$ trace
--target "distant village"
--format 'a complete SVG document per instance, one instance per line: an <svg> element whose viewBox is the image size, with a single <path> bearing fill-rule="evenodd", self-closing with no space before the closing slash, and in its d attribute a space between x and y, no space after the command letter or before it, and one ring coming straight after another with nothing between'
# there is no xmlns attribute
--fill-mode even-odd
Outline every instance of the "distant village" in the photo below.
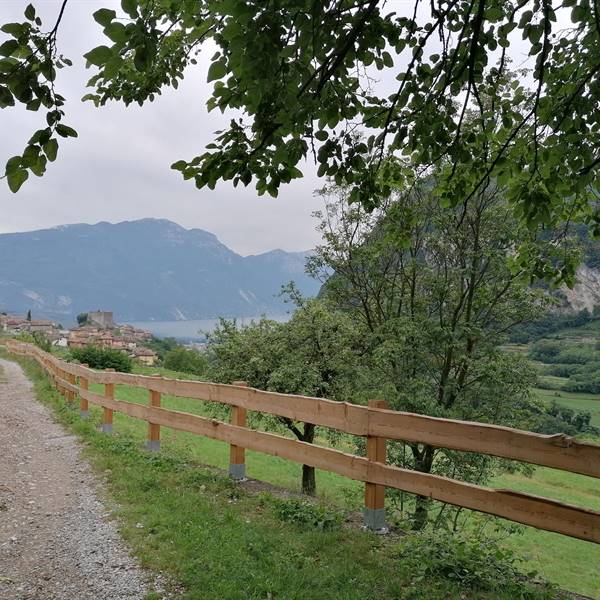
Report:
<svg viewBox="0 0 600 600"><path fill-rule="evenodd" d="M63 347L78 348L89 346L118 349L144 364L151 366L155 364L158 358L156 353L143 345L152 339L152 333L134 327L130 325L119 325L114 322L113 313L106 311L96 311L87 313L79 326L69 330L62 329L60 325L50 320L31 319L30 315L23 317L4 314L0 314L0 332L11 335L17 335L21 333L42 333L54 346Z"/></svg>

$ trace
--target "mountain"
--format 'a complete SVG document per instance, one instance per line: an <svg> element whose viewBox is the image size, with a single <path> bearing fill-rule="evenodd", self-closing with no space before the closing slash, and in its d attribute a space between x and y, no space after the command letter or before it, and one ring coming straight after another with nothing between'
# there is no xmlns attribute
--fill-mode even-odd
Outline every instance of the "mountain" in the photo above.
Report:
<svg viewBox="0 0 600 600"><path fill-rule="evenodd" d="M290 308L277 296L282 285L293 279L306 296L316 296L320 284L304 273L304 263L309 252L286 252L278 250L247 257L240 256L219 241L214 234L198 229L186 229L168 220L144 219L113 224L108 223L67 225L38 231L0 235L0 311L22 314L31 309L35 317L46 317L65 322L73 322L78 313L97 309L114 311L117 321L202 319L223 316L254 316L264 313L281 313Z"/></svg>

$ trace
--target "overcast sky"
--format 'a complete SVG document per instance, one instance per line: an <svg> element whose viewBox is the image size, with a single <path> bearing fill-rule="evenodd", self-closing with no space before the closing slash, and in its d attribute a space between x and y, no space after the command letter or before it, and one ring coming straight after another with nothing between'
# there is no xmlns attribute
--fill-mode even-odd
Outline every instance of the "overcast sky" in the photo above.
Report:
<svg viewBox="0 0 600 600"><path fill-rule="evenodd" d="M115 104L100 109L79 100L86 92L85 83L93 71L85 69L83 53L106 40L91 15L99 7L118 7L120 3L114 0L70 0L59 32L59 44L62 53L73 60L74 67L59 72L58 89L67 98L65 123L74 127L80 138L61 143L57 161L49 166L43 178L31 177L15 196L9 191L5 181L0 181L0 232L26 231L68 223L129 220L147 217L167 218L185 226L205 229L214 233L228 246L244 255L279 248L292 251L310 249L319 239L311 213L322 205L312 192L320 185L311 163L305 166L305 178L283 187L278 198L259 197L252 186L235 188L229 183L220 184L215 190L197 190L192 182L182 180L180 174L170 169L170 164L179 159L189 159L201 153L215 131L225 126L231 117L217 112L208 113L205 104L213 86L206 83L207 62L213 53L211 47L203 51L199 64L176 90L169 89L153 103L140 107ZM0 110L0 164L2 172L7 158L21 153L32 132L45 125L45 112L33 113L15 108ZM0 23L24 19L23 12L30 0L0 0ZM34 0L46 30L54 24L60 0Z"/></svg>
<svg viewBox="0 0 600 600"><path fill-rule="evenodd" d="M311 249L319 240L312 213L322 207L322 200L313 194L321 185L311 161L303 166L304 178L281 187L279 198L259 197L252 186L234 188L230 182L221 183L215 190L197 190L192 182L183 180L169 165L177 160L189 159L202 153L216 130L225 128L234 114L207 113L206 103L213 86L205 82L213 47L204 47L197 66L189 70L178 90L167 89L154 103L126 108L117 102L100 109L79 99L87 92L85 83L96 70L85 70L83 54L95 46L106 43L100 27L93 21L92 14L98 7L114 7L120 13L119 0L70 0L59 33L60 51L75 62L73 67L59 71L58 89L67 99L65 123L79 131L79 139L61 142L58 159L41 179L31 176L17 195L11 194L4 181L0 182L0 232L24 231L68 223L133 220L146 217L167 218L187 227L197 227L213 232L232 249L245 255L279 248L292 251ZM45 114L9 108L0 111L0 170L9 157L21 153L32 132L45 125ZM24 19L23 12L30 0L0 0L0 23ZM55 23L61 0L33 0L47 30ZM529 66L528 49L519 38L521 31L515 31L510 51L514 68ZM412 11L412 0L387 0L386 7L399 13ZM373 73L383 87L393 91L398 64L389 78L380 73ZM559 10L557 28L569 25L569 12Z"/></svg>

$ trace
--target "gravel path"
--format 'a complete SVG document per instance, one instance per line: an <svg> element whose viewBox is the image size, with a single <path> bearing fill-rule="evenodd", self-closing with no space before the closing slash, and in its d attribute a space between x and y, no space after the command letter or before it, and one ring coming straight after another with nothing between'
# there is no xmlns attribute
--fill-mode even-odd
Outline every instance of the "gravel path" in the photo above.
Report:
<svg viewBox="0 0 600 600"><path fill-rule="evenodd" d="M50 411L36 401L31 384L17 364L0 359L0 598L7 600L19 599L62 600L142 599L148 591L150 578L129 555L107 510L96 493L100 485L81 456L77 440L53 420Z"/></svg>

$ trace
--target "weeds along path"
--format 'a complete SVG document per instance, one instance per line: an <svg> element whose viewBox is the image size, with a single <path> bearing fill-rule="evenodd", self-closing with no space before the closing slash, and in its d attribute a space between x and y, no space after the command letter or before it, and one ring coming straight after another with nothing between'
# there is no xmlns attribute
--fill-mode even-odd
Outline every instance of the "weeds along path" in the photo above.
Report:
<svg viewBox="0 0 600 600"><path fill-rule="evenodd" d="M81 457L77 441L54 422L48 409L37 402L31 384L17 364L0 359L0 599L80 600L85 599L142 599L148 592L149 578L128 554L108 513L97 493L98 483Z"/></svg>

